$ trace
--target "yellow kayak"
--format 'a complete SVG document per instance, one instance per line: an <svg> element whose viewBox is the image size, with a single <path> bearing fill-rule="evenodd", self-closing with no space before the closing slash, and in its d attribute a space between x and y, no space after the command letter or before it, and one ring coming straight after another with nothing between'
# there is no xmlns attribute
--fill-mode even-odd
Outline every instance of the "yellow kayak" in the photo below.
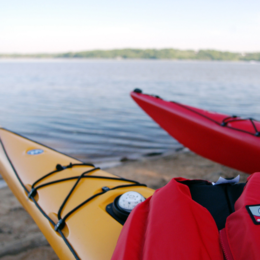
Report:
<svg viewBox="0 0 260 260"><path fill-rule="evenodd" d="M23 206L32 217L60 259L78 259L107 260L111 258L124 222L134 205L151 196L154 191L144 185L134 181L121 178L103 171L91 164L85 164L80 161L0 127L0 173L14 194Z"/></svg>

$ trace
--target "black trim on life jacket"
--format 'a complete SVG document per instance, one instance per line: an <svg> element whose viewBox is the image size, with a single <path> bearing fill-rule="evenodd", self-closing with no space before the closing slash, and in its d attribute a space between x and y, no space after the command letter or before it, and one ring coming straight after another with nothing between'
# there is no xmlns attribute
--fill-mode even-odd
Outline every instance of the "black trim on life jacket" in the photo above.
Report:
<svg viewBox="0 0 260 260"><path fill-rule="evenodd" d="M225 227L226 220L229 215L235 212L234 205L236 201L241 195L246 184L245 183L231 184L230 183L214 185L206 181L194 180L189 180L180 182L188 186L190 190L192 199L207 209L211 214L214 219L219 230Z"/></svg>

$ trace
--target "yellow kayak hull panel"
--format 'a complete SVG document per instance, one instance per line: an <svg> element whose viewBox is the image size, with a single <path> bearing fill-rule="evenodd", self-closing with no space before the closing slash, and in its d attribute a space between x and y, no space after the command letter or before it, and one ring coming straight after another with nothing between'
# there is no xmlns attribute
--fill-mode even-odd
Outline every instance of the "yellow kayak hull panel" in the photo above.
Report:
<svg viewBox="0 0 260 260"><path fill-rule="evenodd" d="M28 194L31 190L33 183L49 173L56 170L57 163L63 166L71 164L81 164L82 162L35 142L0 127L0 173L14 194L26 210L32 217L56 253L60 259L78 259L107 260L111 259L118 238L123 226L106 211L106 205L113 203L114 199L123 193L134 190L138 192L147 198L153 194L154 190L143 186L122 187L117 189L111 190L113 187L132 184L125 180L89 165L80 165L62 170L54 173L40 181L35 185L37 186L63 179L71 179L47 185L37 189L36 195L31 199L28 198ZM61 212L61 217L63 217L87 199L96 194L102 192L102 187L109 187L109 191L97 196L79 208L65 219L65 225L60 232L55 231L55 226L58 222L58 213L62 204L81 174L90 170L87 176L99 176L96 178L81 178L76 187L65 204ZM41 153L32 154L29 152L35 150ZM103 177L108 177L112 179L103 179Z"/></svg>

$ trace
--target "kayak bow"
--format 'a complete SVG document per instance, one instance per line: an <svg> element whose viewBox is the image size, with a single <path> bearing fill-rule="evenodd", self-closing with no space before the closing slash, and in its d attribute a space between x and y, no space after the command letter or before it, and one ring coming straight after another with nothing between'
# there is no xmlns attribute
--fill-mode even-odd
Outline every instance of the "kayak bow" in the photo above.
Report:
<svg viewBox="0 0 260 260"><path fill-rule="evenodd" d="M260 122L251 118L245 119L235 116L230 116L223 114L208 111L174 102L164 100L157 96L143 94L141 90L137 89L131 93L132 97L139 106L156 122L173 137L185 146L196 153L211 160L247 173L252 173L260 170L260 160L257 158L260 153Z"/></svg>

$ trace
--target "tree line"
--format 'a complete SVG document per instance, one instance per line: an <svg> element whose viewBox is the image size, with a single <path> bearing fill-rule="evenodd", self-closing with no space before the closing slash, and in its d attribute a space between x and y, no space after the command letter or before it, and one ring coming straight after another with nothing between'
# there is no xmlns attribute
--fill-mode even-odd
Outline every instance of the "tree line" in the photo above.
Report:
<svg viewBox="0 0 260 260"><path fill-rule="evenodd" d="M103 50L97 50L77 52L72 52L53 54L47 54L43 53L39 54L0 54L0 58L77 58L100 59L155 59L178 60L211 60L234 61L260 61L260 52L249 53L229 52L220 51L214 50L201 50L197 51L191 50L182 50L167 48L169 49L125 49Z"/></svg>

